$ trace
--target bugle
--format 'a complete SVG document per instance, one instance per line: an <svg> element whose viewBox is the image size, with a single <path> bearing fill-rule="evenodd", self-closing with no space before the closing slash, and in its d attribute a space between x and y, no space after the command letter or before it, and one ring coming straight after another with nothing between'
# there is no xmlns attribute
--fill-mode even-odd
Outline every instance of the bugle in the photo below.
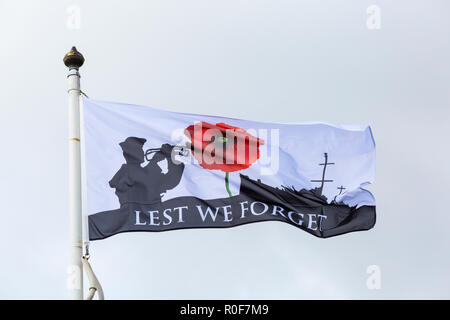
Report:
<svg viewBox="0 0 450 320"><path fill-rule="evenodd" d="M190 148L189 148L186 146L173 146L172 152L174 152L176 156L177 155L185 156L185 157L189 155ZM150 155L151 155L160 151L161 151L161 148L150 148L145 151L145 159L148 161L150 161Z"/></svg>

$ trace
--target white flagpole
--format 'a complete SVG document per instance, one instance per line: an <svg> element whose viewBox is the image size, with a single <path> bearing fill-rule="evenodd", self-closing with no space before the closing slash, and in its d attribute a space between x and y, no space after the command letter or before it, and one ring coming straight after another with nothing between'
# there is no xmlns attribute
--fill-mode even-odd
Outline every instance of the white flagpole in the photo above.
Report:
<svg viewBox="0 0 450 320"><path fill-rule="evenodd" d="M72 50L66 54L63 60L65 65L69 68L68 81L69 119L69 168L70 172L69 177L69 190L70 212L69 212L70 255L69 276L68 285L70 293L70 299L75 300L83 300L83 270L81 256L82 258L82 219L81 168L80 145L80 76L78 71L84 62L84 57L72 46Z"/></svg>

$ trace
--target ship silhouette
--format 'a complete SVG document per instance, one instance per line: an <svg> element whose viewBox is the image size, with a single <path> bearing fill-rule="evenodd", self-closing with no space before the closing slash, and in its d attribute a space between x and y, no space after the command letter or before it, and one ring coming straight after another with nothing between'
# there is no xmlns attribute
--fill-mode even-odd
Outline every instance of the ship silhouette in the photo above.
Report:
<svg viewBox="0 0 450 320"><path fill-rule="evenodd" d="M297 190L295 186L281 186L281 188L275 187L262 183L260 179L254 180L245 175L241 175L241 183L240 194L247 194L255 198L261 198L261 194L267 196L271 195L270 199L274 200L280 204L291 204L295 206L308 207L317 207L329 205L347 206L344 202L336 202L337 194L329 204L327 197L323 195L323 191L324 183L333 182L333 180L325 179L326 169L328 165L334 165L334 162L328 162L328 154L324 152L324 162L318 164L323 167L322 178L318 180L312 180L310 181L320 183L320 186L309 190L304 188ZM344 188L341 185L339 196Z"/></svg>
<svg viewBox="0 0 450 320"><path fill-rule="evenodd" d="M322 194L322 188L318 187L309 190L304 188L297 190L294 186L286 187L288 186L275 187L262 183L260 179L254 180L245 175L241 174L240 177L241 179L240 194L244 194L255 199L270 199L272 202L280 204L291 204L295 206L308 207L319 207L332 205L343 206L348 206L341 202L337 202L334 200L329 203L327 197Z"/></svg>

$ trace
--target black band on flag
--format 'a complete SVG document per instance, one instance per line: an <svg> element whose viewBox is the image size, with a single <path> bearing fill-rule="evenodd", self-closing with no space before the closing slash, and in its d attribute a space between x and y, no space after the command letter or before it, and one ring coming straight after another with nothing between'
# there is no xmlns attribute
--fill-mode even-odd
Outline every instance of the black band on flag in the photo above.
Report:
<svg viewBox="0 0 450 320"><path fill-rule="evenodd" d="M351 207L343 203L332 202L328 203L326 198L320 194L320 188L309 190L297 190L285 187L275 188L253 180L241 174L240 194L225 198L206 200L193 197L179 197L164 201L159 201L149 204L145 204L134 202L124 202L119 209L101 212L89 216L89 240L98 240L123 232L149 231L154 232L182 229L205 228L227 228L251 223L267 221L279 221L287 223L320 238L326 238L350 232L372 229L376 220L376 213L375 206L369 206Z"/></svg>

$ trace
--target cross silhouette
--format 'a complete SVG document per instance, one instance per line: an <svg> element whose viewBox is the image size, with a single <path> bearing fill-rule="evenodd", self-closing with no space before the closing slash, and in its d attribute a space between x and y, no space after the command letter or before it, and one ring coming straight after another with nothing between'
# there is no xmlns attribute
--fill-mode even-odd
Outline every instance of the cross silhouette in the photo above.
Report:
<svg viewBox="0 0 450 320"><path fill-rule="evenodd" d="M339 195L343 192L342 191L346 189L346 188L341 185L342 186L336 188L340 190Z"/></svg>
<svg viewBox="0 0 450 320"><path fill-rule="evenodd" d="M333 202L337 202L336 201L337 196L342 194L342 191L346 189L346 188L341 185L341 186L336 188L341 191L339 193L338 195L335 195Z"/></svg>

